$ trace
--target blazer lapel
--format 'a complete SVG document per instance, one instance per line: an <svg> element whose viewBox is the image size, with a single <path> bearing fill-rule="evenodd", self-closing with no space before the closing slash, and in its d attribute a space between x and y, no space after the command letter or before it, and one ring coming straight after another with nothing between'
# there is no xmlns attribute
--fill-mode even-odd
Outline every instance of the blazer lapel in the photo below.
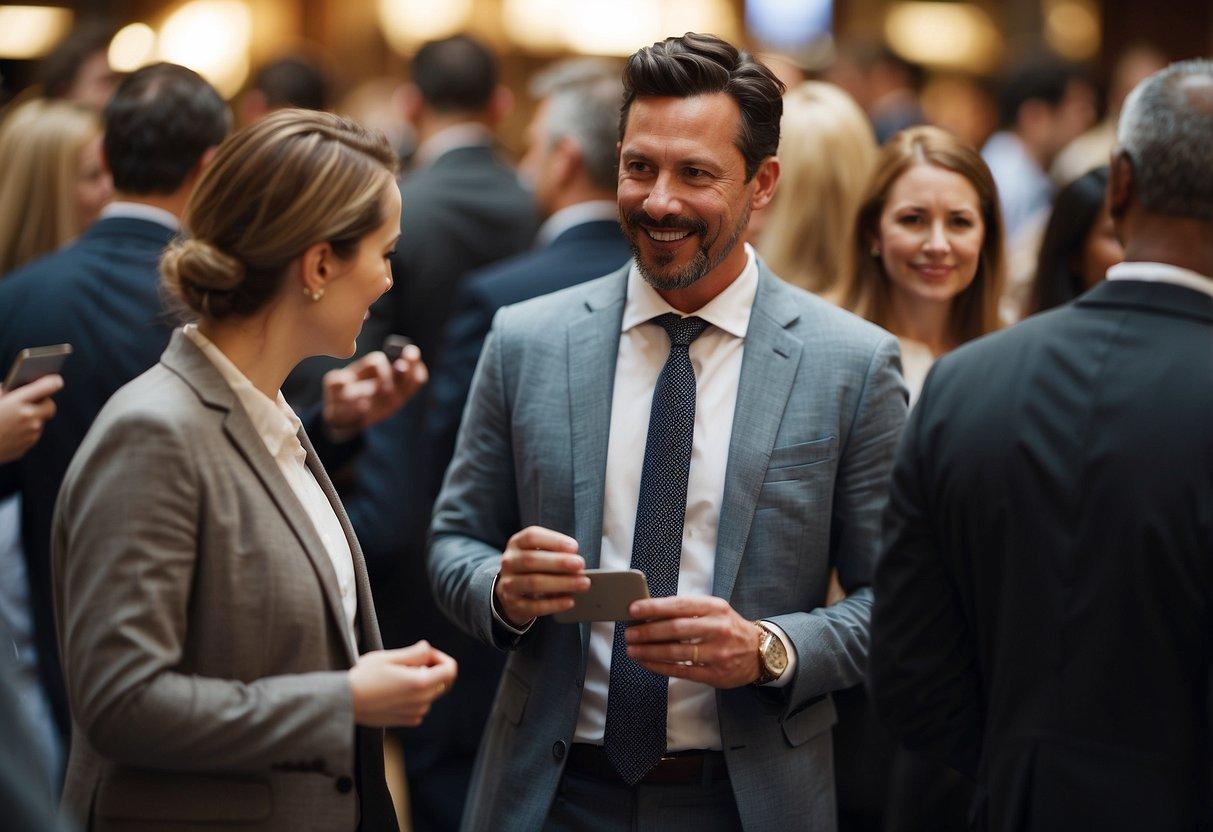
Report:
<svg viewBox="0 0 1213 832"><path fill-rule="evenodd" d="M568 361L573 471L573 501L576 537L587 568L596 568L599 563L602 532L604 494L613 387L629 264L598 286L585 300L586 314L575 316L567 326ZM582 659L586 653L590 631L588 624L581 624Z"/></svg>
<svg viewBox="0 0 1213 832"><path fill-rule="evenodd" d="M327 552L313 524L239 402L214 365L179 329L174 335L161 361L191 386L204 402L225 412L223 419L224 432L256 475L295 534L317 576L330 612L346 646L351 664L357 659L356 649L344 635L346 631L343 608L336 576ZM309 458L314 454L308 442Z"/></svg>
<svg viewBox="0 0 1213 832"><path fill-rule="evenodd" d="M730 599L747 541L758 497L800 361L802 342L786 330L798 319L797 304L783 297L788 289L759 261L759 284L747 332L726 469L726 480L719 520L713 595Z"/></svg>

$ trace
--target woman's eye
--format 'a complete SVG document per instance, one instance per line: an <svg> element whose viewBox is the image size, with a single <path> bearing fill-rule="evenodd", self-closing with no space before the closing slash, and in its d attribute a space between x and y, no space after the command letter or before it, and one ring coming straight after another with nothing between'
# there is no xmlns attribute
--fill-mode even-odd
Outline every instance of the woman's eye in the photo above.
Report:
<svg viewBox="0 0 1213 832"><path fill-rule="evenodd" d="M917 215L907 215L900 218L900 222L905 225L916 225L921 221L921 217Z"/></svg>

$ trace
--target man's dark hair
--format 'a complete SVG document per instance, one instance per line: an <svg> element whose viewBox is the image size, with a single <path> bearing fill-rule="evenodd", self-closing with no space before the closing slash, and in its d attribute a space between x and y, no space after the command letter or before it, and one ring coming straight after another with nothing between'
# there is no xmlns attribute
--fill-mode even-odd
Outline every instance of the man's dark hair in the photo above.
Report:
<svg viewBox="0 0 1213 832"><path fill-rule="evenodd" d="M745 161L747 181L752 178L764 160L776 154L779 145L784 86L767 67L747 53L712 35L688 33L681 37L672 37L636 52L628 60L623 74L624 94L619 129L620 141L626 132L629 110L637 97L690 97L725 92L736 101L741 111L741 126L735 142Z"/></svg>
<svg viewBox="0 0 1213 832"><path fill-rule="evenodd" d="M495 57L481 42L467 35L456 35L447 38L426 43L418 50L411 63L411 77L429 108L438 112L451 113L480 111L487 107L498 84L498 69Z"/></svg>
<svg viewBox="0 0 1213 832"><path fill-rule="evenodd" d="M323 68L315 61L303 55L292 55L276 59L262 66L253 77L252 87L263 95L269 109L291 107L315 110L329 110L331 83Z"/></svg>
<svg viewBox="0 0 1213 832"><path fill-rule="evenodd" d="M77 25L40 63L36 75L36 82L42 86L44 96L48 98L63 98L71 89L82 67L91 56L108 49L109 44L118 29L111 23L103 20L90 20Z"/></svg>
<svg viewBox="0 0 1213 832"><path fill-rule="evenodd" d="M104 111L104 150L116 190L133 194L167 194L177 190L208 148L219 145L231 127L231 117L225 102L211 85L193 71L175 64L159 63L139 69L122 82Z"/></svg>
<svg viewBox="0 0 1213 832"><path fill-rule="evenodd" d="M1022 66L1010 74L1003 85L998 97L1000 125L1005 129L1011 129L1015 127L1021 107L1029 101L1041 101L1054 108L1061 103L1071 82L1087 80L1085 74L1078 67L1055 60L1046 60Z"/></svg>

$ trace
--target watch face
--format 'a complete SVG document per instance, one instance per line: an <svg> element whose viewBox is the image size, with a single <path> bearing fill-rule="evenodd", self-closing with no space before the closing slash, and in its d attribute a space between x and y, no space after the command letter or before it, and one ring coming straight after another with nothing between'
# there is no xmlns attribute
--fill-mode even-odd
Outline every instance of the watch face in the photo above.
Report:
<svg viewBox="0 0 1213 832"><path fill-rule="evenodd" d="M762 644L761 653L763 663L771 674L776 677L786 669L788 664L788 656L782 640L769 630L766 630L766 636Z"/></svg>

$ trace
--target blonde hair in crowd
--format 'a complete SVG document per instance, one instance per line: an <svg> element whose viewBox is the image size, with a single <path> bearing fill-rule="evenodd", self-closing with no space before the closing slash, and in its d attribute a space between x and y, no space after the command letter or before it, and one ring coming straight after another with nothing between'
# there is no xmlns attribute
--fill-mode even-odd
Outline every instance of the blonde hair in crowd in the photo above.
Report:
<svg viewBox="0 0 1213 832"><path fill-rule="evenodd" d="M70 102L33 99L12 107L0 125L0 227L0 276L71 241L82 232L74 197L74 189L79 173L81 151L88 141L98 135L102 128L98 117L91 111Z"/></svg>
<svg viewBox="0 0 1213 832"><path fill-rule="evenodd" d="M872 126L861 108L841 88L825 82L807 81L785 95L779 151L781 177L757 245L772 271L790 282L812 292L827 292L852 271L854 259L852 239L859 203L876 161L877 146Z"/></svg>
<svg viewBox="0 0 1213 832"><path fill-rule="evenodd" d="M171 245L162 259L161 274L169 292L196 314L212 320L246 316L260 310L278 291L290 263L314 243L329 242L338 258L354 257L361 239L383 223L382 202L387 187L392 187L398 158L382 134L369 132L350 120L324 112L289 109L278 111L232 135L221 144L186 205L182 226L189 236Z"/></svg>
<svg viewBox="0 0 1213 832"><path fill-rule="evenodd" d="M998 305L1004 281L1003 232L996 186L988 167L975 150L947 131L932 126L917 126L898 132L881 148L874 173L862 198L852 242L856 266L841 286L839 294L844 307L886 329L890 328L889 279L879 258L871 254L870 249L880 233L880 219L889 193L900 176L916 164L928 164L958 173L969 181L977 193L984 227L984 236L977 271L972 283L953 300L949 321L949 336L956 346L999 328Z"/></svg>

